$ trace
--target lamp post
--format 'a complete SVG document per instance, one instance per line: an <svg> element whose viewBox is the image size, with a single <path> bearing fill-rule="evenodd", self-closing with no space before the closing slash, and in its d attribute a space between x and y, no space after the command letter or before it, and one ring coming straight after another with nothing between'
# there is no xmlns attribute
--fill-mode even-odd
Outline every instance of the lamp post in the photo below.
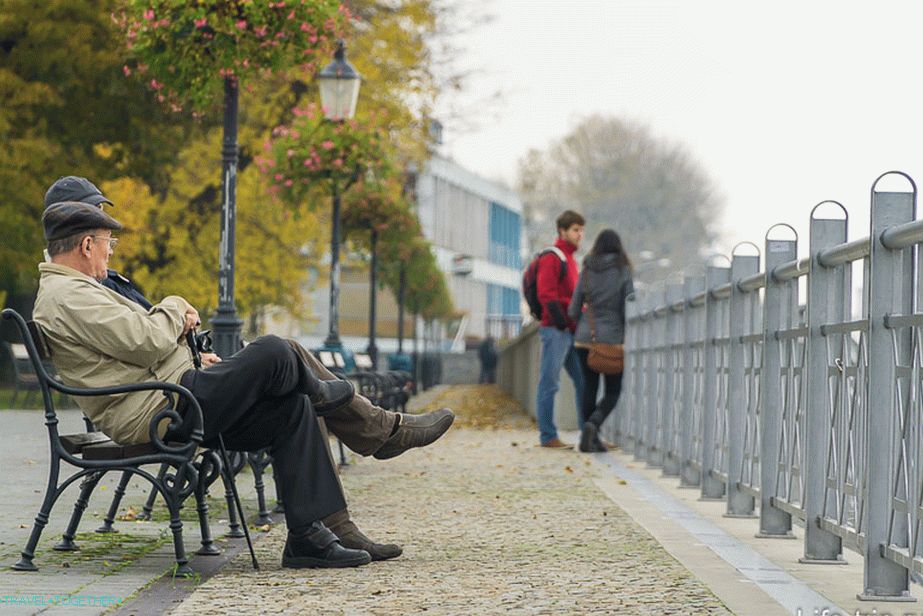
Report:
<svg viewBox="0 0 923 616"><path fill-rule="evenodd" d="M345 44L339 40L333 61L317 74L323 112L328 121L340 122L354 117L360 85L360 75L345 58ZM340 190L334 173L331 172L332 198L330 295L328 335L324 343L325 347L341 349L342 343L339 336L338 323L338 304L340 269L339 256L340 234Z"/></svg>
<svg viewBox="0 0 923 616"><path fill-rule="evenodd" d="M376 331L377 285L377 250L378 230L373 226L371 230L370 246L371 250L370 279L370 297L369 320L369 340L367 351L372 363L373 370L377 370L378 364L378 349L376 345Z"/></svg>
<svg viewBox="0 0 923 616"><path fill-rule="evenodd" d="M225 359L240 350L242 321L239 317L234 300L234 274L236 229L236 188L238 157L237 133L238 129L238 83L235 78L227 77L224 82L224 119L222 153L222 207L219 263L219 301L216 312L211 321L214 332L214 344L217 354Z"/></svg>
<svg viewBox="0 0 923 616"><path fill-rule="evenodd" d="M400 265L399 276L398 303L398 354L403 355L404 323L404 302L406 279L406 274L405 265L402 261Z"/></svg>

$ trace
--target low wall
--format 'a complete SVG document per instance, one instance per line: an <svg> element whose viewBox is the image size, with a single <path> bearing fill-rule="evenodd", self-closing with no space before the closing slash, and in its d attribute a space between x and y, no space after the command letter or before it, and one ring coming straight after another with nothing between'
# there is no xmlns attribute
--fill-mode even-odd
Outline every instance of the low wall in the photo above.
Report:
<svg viewBox="0 0 923 616"><path fill-rule="evenodd" d="M497 383L504 391L523 405L534 419L536 415L536 396L538 383L541 352L541 343L536 322L523 327L521 334L501 347L497 375ZM577 430L577 403L573 383L562 368L560 387L555 399L555 422L559 430Z"/></svg>

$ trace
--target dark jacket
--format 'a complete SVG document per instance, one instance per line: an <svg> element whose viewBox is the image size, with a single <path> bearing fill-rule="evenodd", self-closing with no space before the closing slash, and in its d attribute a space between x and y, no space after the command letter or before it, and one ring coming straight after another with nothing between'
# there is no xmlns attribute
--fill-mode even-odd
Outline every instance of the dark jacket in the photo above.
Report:
<svg viewBox="0 0 923 616"><path fill-rule="evenodd" d="M574 330L575 322L567 316L569 303L574 292L574 287L578 277L578 267L573 255L576 250L575 246L560 238L553 244L566 255L566 271L563 279L560 275L562 264L560 258L552 252L543 255L538 263L537 284L537 294L542 307L542 318L541 325L567 329Z"/></svg>
<svg viewBox="0 0 923 616"><path fill-rule="evenodd" d="M107 271L108 277L102 281L103 286L108 288L128 299L137 303L148 311L153 305L129 279L123 276L114 270L108 269Z"/></svg>
<svg viewBox="0 0 923 616"><path fill-rule="evenodd" d="M592 311L595 324L595 338L596 342L619 344L624 343L625 320L625 301L634 291L630 270L616 265L615 255L610 253L586 258L584 268L579 277L569 308L569 317L578 321L575 337L575 344L588 345L591 341L590 319L586 310L581 310L585 302Z"/></svg>

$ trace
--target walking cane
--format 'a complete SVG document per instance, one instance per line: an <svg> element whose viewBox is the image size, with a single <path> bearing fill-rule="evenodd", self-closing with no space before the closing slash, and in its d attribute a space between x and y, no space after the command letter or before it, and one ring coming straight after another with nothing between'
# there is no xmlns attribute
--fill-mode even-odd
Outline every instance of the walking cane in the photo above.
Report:
<svg viewBox="0 0 923 616"><path fill-rule="evenodd" d="M259 566L249 531L245 513L242 506L229 458L225 445L222 434L218 432L218 441L222 464L224 465L230 485L233 497L243 528L254 570L259 570ZM195 369L200 371L201 367L201 359L195 338L195 331L191 330L186 334L187 344L192 352Z"/></svg>

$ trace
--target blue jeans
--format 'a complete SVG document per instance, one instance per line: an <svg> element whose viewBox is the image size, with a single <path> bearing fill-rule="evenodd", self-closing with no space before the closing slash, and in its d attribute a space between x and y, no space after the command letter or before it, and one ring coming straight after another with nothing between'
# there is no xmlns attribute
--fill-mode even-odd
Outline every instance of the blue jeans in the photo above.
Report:
<svg viewBox="0 0 923 616"><path fill-rule="evenodd" d="M561 331L554 327L540 327L539 332L542 344L536 413L540 432L540 442L544 444L558 436L554 420L554 400L560 384L560 373L563 365L574 384L576 395L575 408L579 408L579 403L582 399L584 382L581 367L573 346L573 335L568 331ZM583 416L578 410L577 415L578 425L582 430Z"/></svg>

